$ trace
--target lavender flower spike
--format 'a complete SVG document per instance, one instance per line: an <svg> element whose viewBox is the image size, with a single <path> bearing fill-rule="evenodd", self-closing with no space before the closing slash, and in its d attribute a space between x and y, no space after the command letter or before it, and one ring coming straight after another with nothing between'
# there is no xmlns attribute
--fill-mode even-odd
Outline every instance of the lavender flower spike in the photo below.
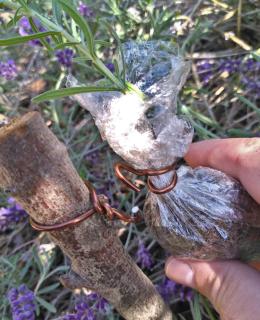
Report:
<svg viewBox="0 0 260 320"><path fill-rule="evenodd" d="M0 62L0 76L6 79L7 80L12 80L16 78L17 74L17 68L15 63L13 59L12 61L11 59L6 62Z"/></svg>
<svg viewBox="0 0 260 320"><path fill-rule="evenodd" d="M77 316L78 314L77 320L94 320L96 319L92 309L90 308L89 307L87 303L83 302L76 304L76 308Z"/></svg>
<svg viewBox="0 0 260 320"><path fill-rule="evenodd" d="M70 68L72 65L72 60L74 56L74 51L71 49L67 48L63 50L60 50L56 51L56 56L58 60L59 63L67 68Z"/></svg>
<svg viewBox="0 0 260 320"><path fill-rule="evenodd" d="M14 288L10 289L7 295L9 302L11 306L13 320L35 320L35 312L36 308L34 300L34 294L31 290L30 291L24 283L17 288Z"/></svg>
<svg viewBox="0 0 260 320"><path fill-rule="evenodd" d="M32 31L31 26L27 17L22 17L19 22L19 28L18 30L20 35L23 36L30 35L28 34L32 33Z"/></svg>
<svg viewBox="0 0 260 320"><path fill-rule="evenodd" d="M96 318L92 310L87 303L83 302L79 302L75 307L75 313L71 314L68 314L63 317L62 320L96 320Z"/></svg>
<svg viewBox="0 0 260 320"><path fill-rule="evenodd" d="M84 17L89 18L93 16L94 14L93 10L87 5L81 1L79 3L78 10L80 14Z"/></svg>
<svg viewBox="0 0 260 320"><path fill-rule="evenodd" d="M25 219L28 215L26 211L18 204L17 204L13 198L8 198L9 207L5 208L5 207L0 208L0 231L4 232L6 230L11 226L14 224L18 223Z"/></svg>
<svg viewBox="0 0 260 320"><path fill-rule="evenodd" d="M204 60L198 61L196 65L197 65L197 69L200 79L203 84L203 85L207 85L213 77L214 75L214 73L213 73L215 61L214 60L206 59Z"/></svg>
<svg viewBox="0 0 260 320"><path fill-rule="evenodd" d="M176 296L180 298L181 301L191 301L193 298L193 294L194 296L193 290L189 288L179 284L167 278L164 278L164 279L160 284L156 286L158 291L161 295L167 304L168 303L169 303L172 297Z"/></svg>
<svg viewBox="0 0 260 320"><path fill-rule="evenodd" d="M136 255L136 262L140 264L142 269L143 268L151 269L153 262L152 257L149 251L145 246L143 242L141 242L140 240L139 245Z"/></svg>
<svg viewBox="0 0 260 320"><path fill-rule="evenodd" d="M104 65L113 73L115 71L115 67L113 63L111 63L111 62Z"/></svg>
<svg viewBox="0 0 260 320"><path fill-rule="evenodd" d="M19 27L18 31L21 36L26 36L34 33L32 29L29 21L27 17L22 17L19 22ZM41 44L40 40L36 39L29 41L29 44L32 46L41 46ZM41 25L39 21L35 19L34 22L39 30L41 32L43 32L47 30ZM50 42L50 38L46 38L47 42Z"/></svg>
<svg viewBox="0 0 260 320"><path fill-rule="evenodd" d="M109 310L109 304L107 300L100 295L94 292L86 296L86 301L94 303L92 307L97 311L100 313L106 314Z"/></svg>
<svg viewBox="0 0 260 320"><path fill-rule="evenodd" d="M219 66L219 70L222 72L226 71L231 74L238 71L242 61L241 60L240 58L230 58L226 59L223 59L220 64Z"/></svg>
<svg viewBox="0 0 260 320"><path fill-rule="evenodd" d="M165 301L165 302L169 303L170 300L172 296L176 294L177 290L177 283L166 278L165 278L162 283L160 283L157 287L158 292L159 292Z"/></svg>

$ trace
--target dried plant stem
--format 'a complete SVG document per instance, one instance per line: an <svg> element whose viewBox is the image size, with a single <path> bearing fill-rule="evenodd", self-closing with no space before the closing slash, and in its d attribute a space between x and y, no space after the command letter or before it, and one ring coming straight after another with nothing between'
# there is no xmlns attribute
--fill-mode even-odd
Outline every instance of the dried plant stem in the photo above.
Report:
<svg viewBox="0 0 260 320"><path fill-rule="evenodd" d="M31 112L0 129L0 187L11 192L15 198L37 222L44 224L52 224L66 221L85 211L90 208L89 193L83 182L78 175L69 158L65 147L46 126L39 113ZM87 287L96 291L110 301L125 319L134 320L156 319L167 320L173 318L170 311L150 281L136 265L125 251L111 223L97 214L80 224L61 231L54 231L50 233L52 240L61 247L63 251L71 260L72 271L70 275L63 278L63 283L73 286Z"/></svg>
<svg viewBox="0 0 260 320"><path fill-rule="evenodd" d="M241 16L242 10L242 0L240 0L238 1L237 14L237 36L240 37L241 27L241 18L242 14Z"/></svg>

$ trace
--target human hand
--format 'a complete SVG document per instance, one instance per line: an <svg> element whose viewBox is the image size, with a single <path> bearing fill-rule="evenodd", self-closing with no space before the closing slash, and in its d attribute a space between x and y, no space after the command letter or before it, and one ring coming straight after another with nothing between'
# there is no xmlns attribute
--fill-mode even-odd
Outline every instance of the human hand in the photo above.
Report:
<svg viewBox="0 0 260 320"><path fill-rule="evenodd" d="M166 274L169 278L186 286L192 287L207 297L211 302L220 315L221 319L226 320L252 320L260 318L260 273L249 266L237 261L218 261L210 262L183 260L178 260L171 257L166 262L165 270ZM192 144L185 158L187 162L191 167L204 166L214 168L224 172L239 180L251 196L260 204L260 138L238 139L220 139L204 141Z"/></svg>

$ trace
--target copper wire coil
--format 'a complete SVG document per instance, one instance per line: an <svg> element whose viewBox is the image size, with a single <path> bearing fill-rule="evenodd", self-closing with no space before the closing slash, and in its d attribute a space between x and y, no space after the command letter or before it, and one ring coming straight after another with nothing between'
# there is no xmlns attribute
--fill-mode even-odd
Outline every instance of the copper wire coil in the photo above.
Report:
<svg viewBox="0 0 260 320"><path fill-rule="evenodd" d="M38 231L54 231L61 230L74 225L78 224L83 221L91 217L93 214L98 213L107 216L111 220L115 217L118 219L128 223L134 223L139 222L143 219L139 214L134 217L127 216L123 213L114 208L109 205L108 200L104 195L98 195L92 185L87 181L83 181L89 190L90 194L91 201L94 207L76 217L71 219L68 221L51 225L47 225L41 224L37 222L32 218L30 218L30 223L33 228ZM138 187L126 178L121 171L122 169L135 174L143 176L148 176L147 181L147 186L150 191L156 194L162 194L166 193L170 191L174 188L177 183L177 174L175 170L176 165L175 163L171 165L161 169L156 170L150 169L136 169L125 163L117 162L114 167L115 173L118 178L129 187L138 192L142 191ZM149 178L152 176L158 176L166 173L171 171L174 170L173 176L170 184L163 188L156 188Z"/></svg>
<svg viewBox="0 0 260 320"><path fill-rule="evenodd" d="M147 181L147 186L149 190L150 191L156 194L162 194L166 193L170 191L176 186L178 178L177 173L175 170L176 166L176 163L173 164L169 166L159 169L136 169L127 164L128 163L117 162L114 166L115 175L126 185L130 188L137 192L141 192L141 189L139 188L125 177L122 172L122 169L140 176L148 176ZM161 188L156 188L152 182L150 178L152 176L158 176L164 174L174 170L172 179L169 185L165 187Z"/></svg>
<svg viewBox="0 0 260 320"><path fill-rule="evenodd" d="M114 217L125 222L130 223L135 223L141 221L142 217L139 215L134 216L136 217L127 216L123 213L114 208L112 208L108 202L108 198L103 195L98 195L92 185L87 181L83 181L89 190L90 194L90 198L93 205L93 208L92 208L76 217L71 219L68 221L51 225L47 225L41 224L37 222L32 218L30 218L30 223L33 229L40 231L54 231L61 230L68 227L78 224L83 221L91 217L93 214L98 213L107 216L111 221Z"/></svg>

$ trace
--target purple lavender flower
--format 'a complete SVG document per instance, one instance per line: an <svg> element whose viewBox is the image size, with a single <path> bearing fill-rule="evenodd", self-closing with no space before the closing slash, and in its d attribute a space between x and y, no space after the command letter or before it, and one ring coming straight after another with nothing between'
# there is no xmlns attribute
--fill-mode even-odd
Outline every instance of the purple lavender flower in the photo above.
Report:
<svg viewBox="0 0 260 320"><path fill-rule="evenodd" d="M7 294L7 297L11 306L13 320L34 320L35 318L35 312L36 308L34 300L34 294L31 290L30 291L24 283L17 288L11 288Z"/></svg>
<svg viewBox="0 0 260 320"><path fill-rule="evenodd" d="M62 316L62 320L96 320L96 316L95 313L106 315L110 309L108 301L98 294L96 293L92 293L86 296L85 296L75 305L75 309L74 313L72 313L68 314L63 317Z"/></svg>
<svg viewBox="0 0 260 320"><path fill-rule="evenodd" d="M215 66L215 62L214 60L206 59L198 62L197 63L197 69L201 82L205 85L207 85L211 79L212 79L214 74L213 71L213 70Z"/></svg>
<svg viewBox="0 0 260 320"><path fill-rule="evenodd" d="M260 61L258 61L249 56L248 56L243 59L240 55L239 57L230 57L224 58L220 60L209 60L209 59L197 61L197 68L200 79L203 84L206 85L212 80L214 76L214 72L219 74L223 72L227 72L229 74L236 74L238 79L243 86L247 94L251 96L255 99L260 99L260 83L259 79L260 65Z"/></svg>
<svg viewBox="0 0 260 320"><path fill-rule="evenodd" d="M59 50L55 52L57 53L55 54L57 58L59 63L67 68L70 68L72 65L72 60L74 56L74 51L72 49L68 48L67 48L63 50Z"/></svg>
<svg viewBox="0 0 260 320"><path fill-rule="evenodd" d="M185 287L167 278L164 278L164 279L160 284L156 286L158 291L161 295L167 304L168 303L169 303L172 297L175 296L179 296L182 302L183 301L191 301L193 298L193 290L187 287Z"/></svg>
<svg viewBox="0 0 260 320"><path fill-rule="evenodd" d="M60 318L57 319L59 320L77 320L77 318L76 314L67 314L65 315Z"/></svg>
<svg viewBox="0 0 260 320"><path fill-rule="evenodd" d="M223 72L226 71L230 73L233 73L238 71L242 62L240 58L227 58L229 59L225 59L221 60L219 67L219 71Z"/></svg>
<svg viewBox="0 0 260 320"><path fill-rule="evenodd" d="M184 286L179 285L179 294L181 301L192 301L194 297L194 293L192 289L187 287L182 287Z"/></svg>
<svg viewBox="0 0 260 320"><path fill-rule="evenodd" d="M252 90L256 89L257 85L255 81L252 81L249 77L245 76L242 79L242 83L244 84L245 88L250 90L254 89Z"/></svg>
<svg viewBox="0 0 260 320"><path fill-rule="evenodd" d="M20 35L23 36L29 35L32 31L31 26L27 17L22 17L19 22L19 28L18 30Z"/></svg>
<svg viewBox="0 0 260 320"><path fill-rule="evenodd" d="M104 65L113 73L115 71L115 67L113 63L108 63Z"/></svg>
<svg viewBox="0 0 260 320"><path fill-rule="evenodd" d="M165 278L160 284L156 286L158 291L166 302L169 302L172 296L176 294L177 286L177 285L174 281L170 280L167 278Z"/></svg>
<svg viewBox="0 0 260 320"><path fill-rule="evenodd" d="M18 30L20 35L22 36L26 36L34 33L32 29L29 21L27 17L22 17L19 22L19 28ZM34 22L40 32L45 32L46 30L40 23L39 21L35 19ZM29 44L32 46L41 45L41 44L40 40L36 39L29 41ZM50 42L50 38L47 38L47 41Z"/></svg>
<svg viewBox="0 0 260 320"><path fill-rule="evenodd" d="M86 301L90 302L94 302L93 307L97 311L101 313L107 313L109 309L109 304L107 300L100 295L96 293L92 293L86 296Z"/></svg>
<svg viewBox="0 0 260 320"><path fill-rule="evenodd" d="M260 70L260 61L258 61L254 60L256 59L251 58L247 59L242 65L241 70L243 72L250 72L254 73L255 72L259 72Z"/></svg>
<svg viewBox="0 0 260 320"><path fill-rule="evenodd" d="M244 62L243 67L244 71L252 71L254 70L256 61L254 59L250 58L248 59L247 59L245 63Z"/></svg>
<svg viewBox="0 0 260 320"><path fill-rule="evenodd" d="M151 255L149 251L145 246L143 242L140 241L139 244L138 249L136 253L136 261L139 265L140 263L141 268L144 268L151 269L151 268L153 264L153 260Z"/></svg>
<svg viewBox="0 0 260 320"><path fill-rule="evenodd" d="M95 15L94 14L94 13L92 9L87 5L81 1L79 3L78 10L80 14L84 17L89 18Z"/></svg>
<svg viewBox="0 0 260 320"><path fill-rule="evenodd" d="M0 76L6 79L7 80L12 80L16 78L17 74L17 68L15 63L14 60L9 59L7 62L0 62Z"/></svg>
<svg viewBox="0 0 260 320"><path fill-rule="evenodd" d="M25 219L28 215L26 211L22 209L22 207L18 204L17 204L13 198L8 198L9 207L4 207L0 208L0 231L4 231L8 229L12 224L15 224Z"/></svg>
<svg viewBox="0 0 260 320"><path fill-rule="evenodd" d="M242 81L243 84L245 89L250 93L254 95L255 95L256 98L260 98L260 81L256 79L253 77L251 78L247 76L243 76Z"/></svg>
<svg viewBox="0 0 260 320"><path fill-rule="evenodd" d="M63 317L62 320L96 320L96 318L93 311L86 302L80 302L76 304L75 309L75 313L71 314L68 314Z"/></svg>
<svg viewBox="0 0 260 320"><path fill-rule="evenodd" d="M77 320L95 320L95 316L92 309L88 306L88 304L84 302L81 302L77 304L75 308L76 309L77 317L78 315Z"/></svg>

